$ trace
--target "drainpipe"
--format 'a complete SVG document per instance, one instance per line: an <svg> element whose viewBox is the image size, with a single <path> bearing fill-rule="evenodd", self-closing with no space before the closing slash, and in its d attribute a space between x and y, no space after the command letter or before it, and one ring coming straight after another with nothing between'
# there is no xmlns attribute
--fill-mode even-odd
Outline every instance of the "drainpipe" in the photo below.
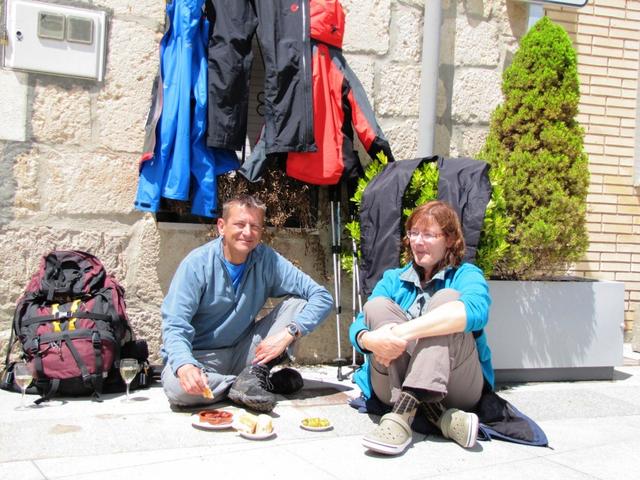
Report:
<svg viewBox="0 0 640 480"><path fill-rule="evenodd" d="M635 136L634 163L634 169L633 186L640 189L640 95L637 95L636 102ZM636 307L636 316L639 326L640 324L640 307ZM640 92L640 77L637 84L637 91ZM637 337L639 343L640 341L640 337ZM636 324L634 323L634 329Z"/></svg>
<svg viewBox="0 0 640 480"><path fill-rule="evenodd" d="M640 95L636 95L636 104L635 133L634 164L633 186L640 190ZM634 322L634 332L636 329L636 325L640 326L640 306L636 308L636 320ZM634 334L634 339L640 346L640 336ZM637 81L637 92L640 92L640 75ZM640 193L637 189L635 193ZM640 334L640 329L637 330Z"/></svg>
<svg viewBox="0 0 640 480"><path fill-rule="evenodd" d="M417 157L430 156L434 154L434 147L436 120L437 93L439 70L439 54L442 13L441 0L425 0L424 17L420 95L420 102L418 126L418 140Z"/></svg>

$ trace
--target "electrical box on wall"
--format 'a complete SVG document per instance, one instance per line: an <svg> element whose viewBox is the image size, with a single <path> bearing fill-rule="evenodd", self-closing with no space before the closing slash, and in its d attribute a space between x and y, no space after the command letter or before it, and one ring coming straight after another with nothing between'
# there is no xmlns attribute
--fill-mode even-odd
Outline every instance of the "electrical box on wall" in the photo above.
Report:
<svg viewBox="0 0 640 480"><path fill-rule="evenodd" d="M6 42L3 66L12 69L66 76L103 80L106 49L106 15L104 11L26 0L7 0L6 9Z"/></svg>

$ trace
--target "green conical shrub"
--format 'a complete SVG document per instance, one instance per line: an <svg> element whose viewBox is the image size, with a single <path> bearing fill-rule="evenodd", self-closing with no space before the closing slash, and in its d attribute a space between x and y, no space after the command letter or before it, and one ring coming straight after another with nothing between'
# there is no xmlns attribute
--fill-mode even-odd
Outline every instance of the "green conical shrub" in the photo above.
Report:
<svg viewBox="0 0 640 480"><path fill-rule="evenodd" d="M576 120L579 98L576 52L565 30L543 16L523 38L511 64L503 74L502 92L505 100L493 113L488 138L478 157L488 162L495 169L501 171L500 180L505 202L506 214L509 220L508 248L504 256L495 264L494 274L507 278L525 279L562 271L571 263L580 259L589 247L585 221L587 188L589 180L588 160L583 148L583 132Z"/></svg>

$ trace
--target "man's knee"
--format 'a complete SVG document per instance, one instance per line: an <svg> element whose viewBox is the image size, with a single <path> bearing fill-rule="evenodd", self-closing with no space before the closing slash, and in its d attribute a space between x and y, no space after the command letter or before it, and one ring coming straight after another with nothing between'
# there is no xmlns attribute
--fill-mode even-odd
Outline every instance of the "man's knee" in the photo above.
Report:
<svg viewBox="0 0 640 480"><path fill-rule="evenodd" d="M281 302L274 310L272 313L263 319L271 326L270 329L276 327L277 329L282 328L287 324L293 322L298 314L302 311L307 303L307 301L298 297L289 297Z"/></svg>
<svg viewBox="0 0 640 480"><path fill-rule="evenodd" d="M280 307L280 312L288 311L292 311L296 313L300 312L306 305L307 301L301 298L297 297L290 297L281 302Z"/></svg>
<svg viewBox="0 0 640 480"><path fill-rule="evenodd" d="M169 365L165 365L162 371L161 376L161 383L166 396L171 404L181 404L180 399L180 391L184 392L181 387L178 379L174 374L171 369Z"/></svg>

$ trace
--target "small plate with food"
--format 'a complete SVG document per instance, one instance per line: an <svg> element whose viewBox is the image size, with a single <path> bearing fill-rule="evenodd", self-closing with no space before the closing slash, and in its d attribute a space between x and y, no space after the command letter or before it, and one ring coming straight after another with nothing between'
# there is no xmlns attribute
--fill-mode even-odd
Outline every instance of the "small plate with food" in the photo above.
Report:
<svg viewBox="0 0 640 480"><path fill-rule="evenodd" d="M328 419L320 417L308 417L301 420L300 425L301 428L312 431L326 431L332 429L333 427L331 423Z"/></svg>
<svg viewBox="0 0 640 480"><path fill-rule="evenodd" d="M273 428L272 419L270 416L264 414L254 415L247 412L241 412L234 421L234 427L242 437L253 440L264 440L275 436L275 432Z"/></svg>
<svg viewBox="0 0 640 480"><path fill-rule="evenodd" d="M239 431L240 436L247 439L254 440L263 440L268 439L274 436L275 435L275 431L260 433L250 433L242 431Z"/></svg>
<svg viewBox="0 0 640 480"><path fill-rule="evenodd" d="M233 425L233 414L227 411L214 409L215 410L207 410L201 411L192 416L192 426L199 429L208 430L221 430L231 428Z"/></svg>

